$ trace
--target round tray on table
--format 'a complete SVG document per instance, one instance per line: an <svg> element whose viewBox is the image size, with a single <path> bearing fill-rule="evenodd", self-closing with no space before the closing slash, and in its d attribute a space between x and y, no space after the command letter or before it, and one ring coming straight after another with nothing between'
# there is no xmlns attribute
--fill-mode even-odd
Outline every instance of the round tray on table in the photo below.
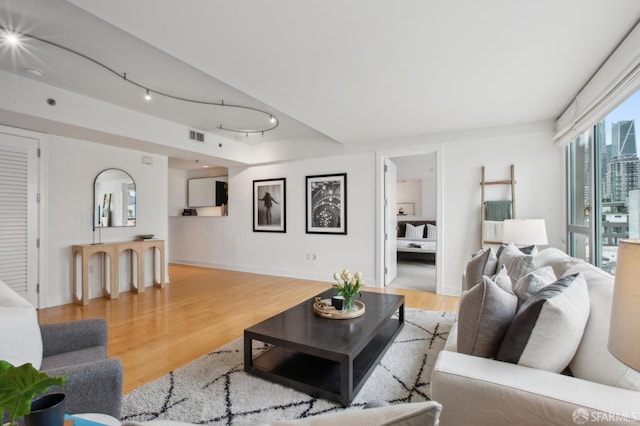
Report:
<svg viewBox="0 0 640 426"><path fill-rule="evenodd" d="M353 303L354 310L349 312L344 312L333 307L330 299L321 299L317 297L313 305L313 309L316 314L322 317L332 319L347 319L359 317L365 313L365 304L358 300L354 300Z"/></svg>

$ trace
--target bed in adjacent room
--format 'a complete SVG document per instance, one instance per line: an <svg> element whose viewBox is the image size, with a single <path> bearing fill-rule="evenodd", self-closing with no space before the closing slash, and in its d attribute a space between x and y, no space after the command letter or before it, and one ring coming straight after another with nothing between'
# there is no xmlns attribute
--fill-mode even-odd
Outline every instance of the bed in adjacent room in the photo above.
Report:
<svg viewBox="0 0 640 426"><path fill-rule="evenodd" d="M436 221L398 221L397 248L398 260L423 260L428 263L435 263L436 243Z"/></svg>

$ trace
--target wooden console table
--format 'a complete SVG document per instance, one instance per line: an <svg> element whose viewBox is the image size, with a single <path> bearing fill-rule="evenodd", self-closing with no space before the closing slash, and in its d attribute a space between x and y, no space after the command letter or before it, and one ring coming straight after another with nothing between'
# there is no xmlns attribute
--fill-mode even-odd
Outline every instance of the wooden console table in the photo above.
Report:
<svg viewBox="0 0 640 426"><path fill-rule="evenodd" d="M165 286L165 261L164 240L153 240L140 240L77 245L72 245L73 289L74 303L85 305L89 304L89 283L88 274L90 258L95 254L100 254L102 258L102 279L104 283L104 289L105 297L112 299L117 299L119 295L119 285L120 255L125 251L129 250L130 271L129 286L131 290L140 293L145 291L145 259L147 250L152 249L152 265L153 273L152 279L153 285L161 288ZM78 254L81 260L81 279L80 294L77 293L77 268ZM137 268L134 268L134 252L137 258ZM159 268L157 261L157 252L159 256ZM107 256L109 260L109 267L107 270ZM137 278L134 270L137 269Z"/></svg>

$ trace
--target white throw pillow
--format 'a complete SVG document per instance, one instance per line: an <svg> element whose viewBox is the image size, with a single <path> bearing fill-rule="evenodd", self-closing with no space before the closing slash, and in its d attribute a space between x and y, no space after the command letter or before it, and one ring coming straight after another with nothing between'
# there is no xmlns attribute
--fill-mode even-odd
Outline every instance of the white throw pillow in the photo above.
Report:
<svg viewBox="0 0 640 426"><path fill-rule="evenodd" d="M529 367L560 373L569 365L580 343L589 314L589 295L584 277L581 273L566 276L540 290L525 301L519 309L503 340L496 359Z"/></svg>
<svg viewBox="0 0 640 426"><path fill-rule="evenodd" d="M518 297L518 306L519 306L532 295L540 290L544 287L556 281L556 277L551 266L543 266L545 267L537 268L521 278L515 283L513 285L513 291Z"/></svg>
<svg viewBox="0 0 640 426"><path fill-rule="evenodd" d="M568 269L579 263L584 263L583 260L572 257L560 250L554 247L549 247L538 252L535 256L535 261L536 267L550 266L553 268L556 279L562 277Z"/></svg>
<svg viewBox="0 0 640 426"><path fill-rule="evenodd" d="M314 426L337 425L364 426L377 425L396 426L434 426L438 423L442 405L434 401L416 402L399 404L363 409L346 410L293 420L276 421L268 424L275 426L292 426L299 425ZM143 422L128 421L124 420L121 426L188 426L188 423L164 420L155 420ZM261 426L268 426L264 422Z"/></svg>
<svg viewBox="0 0 640 426"><path fill-rule="evenodd" d="M415 226L409 223L406 224L405 238L414 239L422 239L424 234L424 229L425 225L423 225Z"/></svg>
<svg viewBox="0 0 640 426"><path fill-rule="evenodd" d="M35 307L17 293L0 279L0 360L4 360L16 366L30 362L37 370L41 367L43 350L42 340Z"/></svg>
<svg viewBox="0 0 640 426"><path fill-rule="evenodd" d="M431 224L427 224L427 239L436 239L437 231L436 226Z"/></svg>

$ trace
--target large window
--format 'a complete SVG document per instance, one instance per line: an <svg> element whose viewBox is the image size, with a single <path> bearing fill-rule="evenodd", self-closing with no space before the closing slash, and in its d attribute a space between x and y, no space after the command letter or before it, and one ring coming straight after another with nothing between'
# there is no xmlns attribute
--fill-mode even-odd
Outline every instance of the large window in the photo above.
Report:
<svg viewBox="0 0 640 426"><path fill-rule="evenodd" d="M568 217L568 250L573 256L582 258L598 266L611 273L615 272L617 249L619 240L629 238L640 239L640 164L635 125L640 118L640 92L637 92L586 132L576 138L568 147L568 186L569 190Z"/></svg>

